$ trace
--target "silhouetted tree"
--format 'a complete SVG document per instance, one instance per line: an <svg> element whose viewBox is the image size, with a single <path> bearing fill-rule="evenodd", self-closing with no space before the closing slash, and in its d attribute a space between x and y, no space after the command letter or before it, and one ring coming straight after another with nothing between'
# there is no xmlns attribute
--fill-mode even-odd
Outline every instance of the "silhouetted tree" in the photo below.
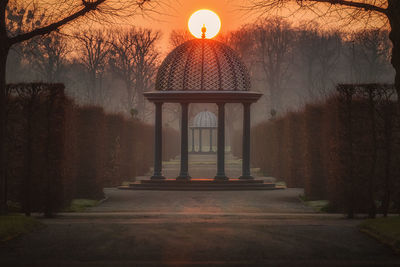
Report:
<svg viewBox="0 0 400 267"><path fill-rule="evenodd" d="M103 77L105 73L111 48L111 45L104 30L97 30L93 31L83 31L85 32L74 34L77 41L77 47L78 53L76 61L83 65L88 75L89 84L87 90L89 103L94 104L103 104L106 100L108 96L108 88L103 87Z"/></svg>
<svg viewBox="0 0 400 267"><path fill-rule="evenodd" d="M271 108L277 110L281 109L282 105L281 99L283 86L288 74L290 59L290 55L292 51L292 39L294 34L288 22L280 18L272 18L274 19L264 20L259 22L254 30L255 52L257 56L257 61L260 65L262 70L263 70L266 83L266 91L269 92Z"/></svg>
<svg viewBox="0 0 400 267"><path fill-rule="evenodd" d="M300 57L300 61L296 62L306 90L310 99L324 98L333 87L334 82L335 84L334 78L337 74L336 70L341 53L342 37L340 33L336 30L324 31L318 29L319 25L314 23L303 23L296 31L297 36L296 49L296 54Z"/></svg>
<svg viewBox="0 0 400 267"><path fill-rule="evenodd" d="M291 4L296 4L302 9L310 9L318 15L320 16L334 14L338 17L349 20L352 23L356 23L360 21L372 21L381 20L390 25L390 32L389 37L393 45L391 62L396 72L395 79L395 86L398 97L400 94L400 1L396 0L365 0L361 1L351 0L251 0L249 5L251 9L263 9L266 13L278 8L283 8ZM399 107L400 109L400 103L398 100Z"/></svg>
<svg viewBox="0 0 400 267"><path fill-rule="evenodd" d="M153 7L148 5L149 0L142 0L138 1L134 0L125 1L119 0L88 0L76 1L72 0L64 1L43 1L39 3L36 1L16 1L2 0L0 3L0 191L2 196L6 196L5 187L5 174L6 170L5 161L6 157L5 153L5 129L6 65L8 55L11 48L17 44L31 39L36 36L48 34L78 19L89 16L93 20L102 21L109 20L109 17L118 15L122 18L130 17L137 12L138 8L144 9ZM0 213L6 212L6 198L1 196L0 203Z"/></svg>
<svg viewBox="0 0 400 267"><path fill-rule="evenodd" d="M169 42L172 49L176 47L185 42L194 38L189 32L188 30L172 30L169 37Z"/></svg>
<svg viewBox="0 0 400 267"><path fill-rule="evenodd" d="M317 45L319 37L319 33L318 26L320 25L309 23L304 23L299 26L296 33L297 37L296 50L298 54L299 60L298 64L296 66L299 70L301 74L302 85L306 88L307 92L307 97L311 99L315 98L319 91L315 84L315 80L316 60L314 50ZM305 98L304 91L302 97Z"/></svg>
<svg viewBox="0 0 400 267"><path fill-rule="evenodd" d="M323 32L319 34L315 44L314 51L314 55L317 64L315 74L316 78L314 87L319 89L326 93L328 89L329 85L332 85L332 75L334 71L340 56L341 44L341 37L339 32L331 30L333 31Z"/></svg>
<svg viewBox="0 0 400 267"><path fill-rule="evenodd" d="M244 62L251 72L251 70L255 62L255 45L253 33L254 29L252 24L244 26L238 30L229 32L229 33L221 37L222 41L226 43L233 49L237 52L242 61Z"/></svg>
<svg viewBox="0 0 400 267"><path fill-rule="evenodd" d="M160 34L149 29L140 29L132 28L128 30L121 30L115 31L110 41L112 46L110 64L113 71L124 81L126 88L127 96L125 105L126 105L128 112L134 109L138 111L138 114L141 119L144 119L145 107L144 103L143 92L151 88L153 83L159 54L155 46L156 42L159 40Z"/></svg>
<svg viewBox="0 0 400 267"><path fill-rule="evenodd" d="M379 29L371 29L357 32L350 37L352 41L352 46L349 50L348 57L355 66L351 67L355 70L356 81L360 81L374 83L382 80L382 76L388 72L387 63L390 62L390 50L391 46L387 31Z"/></svg>
<svg viewBox="0 0 400 267"><path fill-rule="evenodd" d="M38 37L27 43L27 44L24 48L24 53L29 60L30 64L43 80L50 83L59 82L63 76L68 62L67 56L71 51L66 39L60 35L52 33L52 34L42 37Z"/></svg>

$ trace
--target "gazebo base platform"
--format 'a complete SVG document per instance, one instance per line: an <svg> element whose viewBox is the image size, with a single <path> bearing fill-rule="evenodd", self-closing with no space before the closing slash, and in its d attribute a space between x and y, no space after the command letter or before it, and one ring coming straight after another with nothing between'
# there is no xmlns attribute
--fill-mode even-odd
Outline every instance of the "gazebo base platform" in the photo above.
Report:
<svg viewBox="0 0 400 267"><path fill-rule="evenodd" d="M126 186L120 186L119 189L132 190L153 190L190 191L227 191L254 190L270 190L283 189L286 187L278 186L274 183L265 183L264 180L255 179L253 180L247 180L231 179L224 181L217 181L213 179L198 179L184 180L167 179L163 180L143 180L136 182L130 184Z"/></svg>

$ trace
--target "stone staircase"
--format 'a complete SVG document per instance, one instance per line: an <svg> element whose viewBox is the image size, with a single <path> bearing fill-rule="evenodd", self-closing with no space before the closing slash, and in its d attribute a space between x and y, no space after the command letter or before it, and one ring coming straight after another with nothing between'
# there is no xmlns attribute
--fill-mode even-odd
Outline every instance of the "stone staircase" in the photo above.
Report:
<svg viewBox="0 0 400 267"><path fill-rule="evenodd" d="M195 154L189 153L189 174L192 178L197 179L199 178L204 179L212 179L216 175L217 169L217 156L215 153L211 154L201 153L203 154ZM226 175L230 178L237 178L241 176L242 166L242 160L235 157L229 151L225 155L225 171ZM163 162L163 174L166 178L171 179L175 178L179 175L180 167L180 156L178 156L173 159L169 161ZM260 173L260 168L251 168L251 172L253 176L262 176ZM151 169L149 174L147 175L151 176L153 169Z"/></svg>
<svg viewBox="0 0 400 267"><path fill-rule="evenodd" d="M162 180L151 180L150 178L153 172L152 168L146 176L136 177L136 181L119 187L119 189L126 190L170 190L177 191L181 190L188 191L192 190L196 191L200 191L204 190L208 191L257 190L269 190L284 189L284 187L275 185L275 179L271 177L261 177L259 168L252 168L251 173L257 179L251 180L242 180L238 179L242 173L242 160L235 157L229 151L225 155L225 172L230 180L222 181L214 180L217 169L217 154L211 154L201 153L195 154L189 154L189 174L192 179L188 180L176 180L175 178L179 175L180 169L180 155L171 160L163 162L163 175L168 179Z"/></svg>

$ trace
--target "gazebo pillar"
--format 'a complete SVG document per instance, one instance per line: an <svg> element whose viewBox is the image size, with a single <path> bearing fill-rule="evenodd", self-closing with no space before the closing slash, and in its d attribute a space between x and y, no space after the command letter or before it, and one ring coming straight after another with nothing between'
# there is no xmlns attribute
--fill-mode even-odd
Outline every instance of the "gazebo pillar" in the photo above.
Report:
<svg viewBox="0 0 400 267"><path fill-rule="evenodd" d="M199 128L199 152L202 152L202 128Z"/></svg>
<svg viewBox="0 0 400 267"><path fill-rule="evenodd" d="M180 173L178 177L175 179L186 179L186 180L190 179L190 177L188 173L188 107L189 103L181 103L182 122L181 123L181 160Z"/></svg>
<svg viewBox="0 0 400 267"><path fill-rule="evenodd" d="M209 135L210 133L209 138L210 143L209 152L212 152L212 128L209 129Z"/></svg>
<svg viewBox="0 0 400 267"><path fill-rule="evenodd" d="M243 132L242 139L243 137L242 144L242 176L238 178L240 179L255 179L251 176L250 169L250 117L250 107L251 103L243 103Z"/></svg>
<svg viewBox="0 0 400 267"><path fill-rule="evenodd" d="M224 109L225 103L221 102L223 103L217 103L218 109L218 126L217 147L217 173L214 179L217 180L228 180L228 178L225 174L224 162L225 150L225 111Z"/></svg>
<svg viewBox="0 0 400 267"><path fill-rule="evenodd" d="M194 129L192 126L191 130L192 140L192 147L191 151L192 153L195 152L195 147L194 140L195 142L194 135Z"/></svg>
<svg viewBox="0 0 400 267"><path fill-rule="evenodd" d="M161 102L155 102L155 108L156 106L155 115L155 138L154 159L154 172L152 177L150 178L153 180L158 180L165 179L165 178L162 174L162 107L163 103Z"/></svg>

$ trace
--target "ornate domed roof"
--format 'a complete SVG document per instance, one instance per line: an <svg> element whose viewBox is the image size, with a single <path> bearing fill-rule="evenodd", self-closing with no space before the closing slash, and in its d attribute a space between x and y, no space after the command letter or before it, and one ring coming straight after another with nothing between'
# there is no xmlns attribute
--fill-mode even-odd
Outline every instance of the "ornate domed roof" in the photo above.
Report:
<svg viewBox="0 0 400 267"><path fill-rule="evenodd" d="M193 122L193 126L191 127L200 127L198 128L205 127L217 127L217 118L215 114L209 111L204 111L199 113L194 117Z"/></svg>
<svg viewBox="0 0 400 267"><path fill-rule="evenodd" d="M226 45L220 42L210 39L193 39L182 44L169 53L162 63L158 71L156 81L156 90L165 91L217 91L221 90L228 91L248 91L250 88L250 79L248 71L234 51Z"/></svg>

